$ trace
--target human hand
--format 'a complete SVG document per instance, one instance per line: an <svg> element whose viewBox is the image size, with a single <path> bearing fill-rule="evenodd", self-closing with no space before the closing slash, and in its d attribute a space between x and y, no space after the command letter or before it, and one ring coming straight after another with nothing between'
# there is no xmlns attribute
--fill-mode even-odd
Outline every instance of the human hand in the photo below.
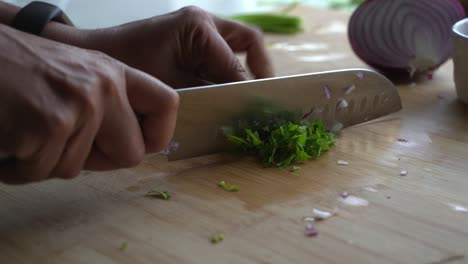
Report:
<svg viewBox="0 0 468 264"><path fill-rule="evenodd" d="M86 42L81 44L89 48L99 50L131 66L146 72L175 88L187 87L217 83L232 82L246 80L248 75L239 62L234 53L247 52L247 64L252 75L256 78L265 78L273 76L272 66L264 45L262 33L255 29L240 23L223 19L210 14L196 7L187 7L172 13L126 24L113 28L91 31L87 32Z"/></svg>
<svg viewBox="0 0 468 264"><path fill-rule="evenodd" d="M174 129L178 104L178 97L174 90L147 74L127 66L99 52L90 51L43 39L0 25L0 64L3 68L0 72L0 125L0 152L8 153L16 158L0 162L0 181L17 184L43 180L51 177L70 178L76 176L82 169L103 170L134 166L143 159L145 152L159 152L169 143ZM136 113L143 116L140 124L136 117Z"/></svg>

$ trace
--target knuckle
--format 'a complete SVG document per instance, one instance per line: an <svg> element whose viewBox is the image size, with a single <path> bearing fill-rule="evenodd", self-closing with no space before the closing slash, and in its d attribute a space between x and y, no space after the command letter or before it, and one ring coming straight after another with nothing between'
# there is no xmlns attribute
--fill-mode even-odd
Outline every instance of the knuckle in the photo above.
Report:
<svg viewBox="0 0 468 264"><path fill-rule="evenodd" d="M46 119L45 125L46 123L46 129L51 132L56 132L53 134L59 134L63 136L70 135L74 128L73 120L66 113L66 111L55 111L47 114L46 115L45 119Z"/></svg>
<svg viewBox="0 0 468 264"><path fill-rule="evenodd" d="M105 53L97 50L88 50L88 52L95 60L95 61L99 62L103 60L107 61L111 61L113 60L112 57L111 57Z"/></svg>
<svg viewBox="0 0 468 264"><path fill-rule="evenodd" d="M82 114L87 117L92 117L97 115L99 111L99 107L98 98L96 95L96 91L95 86L93 83L96 83L95 79L93 82L82 85L81 89L79 89L78 96L79 103L80 105L80 109L82 110Z"/></svg>
<svg viewBox="0 0 468 264"><path fill-rule="evenodd" d="M201 23L210 19L212 19L211 18L210 14L206 11L196 6L188 6L179 10L179 14L185 19L189 21L197 23Z"/></svg>
<svg viewBox="0 0 468 264"><path fill-rule="evenodd" d="M258 41L263 41L264 36L262 30L256 27L249 26L248 29L249 27L248 33L250 37L251 38Z"/></svg>
<svg viewBox="0 0 468 264"><path fill-rule="evenodd" d="M208 15L208 12L207 12L201 8L196 6L188 6L181 8L180 11L181 14L187 17L197 17L204 16Z"/></svg>
<svg viewBox="0 0 468 264"><path fill-rule="evenodd" d="M124 69L115 63L111 61L110 63L104 64L97 72L96 84L95 85L99 87L101 94L105 100L116 98L120 95L120 90L119 88L121 84L125 74Z"/></svg>

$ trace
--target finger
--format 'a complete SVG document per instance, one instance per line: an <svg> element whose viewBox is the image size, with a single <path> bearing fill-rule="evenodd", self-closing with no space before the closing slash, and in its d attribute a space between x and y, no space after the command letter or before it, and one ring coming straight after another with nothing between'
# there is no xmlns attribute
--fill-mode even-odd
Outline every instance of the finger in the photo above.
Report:
<svg viewBox="0 0 468 264"><path fill-rule="evenodd" d="M274 76L273 67L265 45L262 32L250 26L248 26L239 22L228 20L213 16L213 20L218 30L231 49L235 52L247 52L247 64L250 70L256 78L268 78Z"/></svg>
<svg viewBox="0 0 468 264"><path fill-rule="evenodd" d="M170 87L147 74L127 66L126 71L127 90L130 103L134 110L139 114L143 114L142 127L144 140L146 147L146 152L151 153L160 151L166 147L172 138L175 127L179 100L178 94Z"/></svg>
<svg viewBox="0 0 468 264"><path fill-rule="evenodd" d="M39 150L42 144L40 136L38 133L32 133L30 132L36 130L40 125L38 118L34 118L33 121L27 122L16 123L6 114L9 113L27 112L22 109L1 109L4 111L0 111L0 133L0 151L10 156L14 156L23 159L31 156ZM16 114L14 119L19 120L26 119L27 117L20 114Z"/></svg>
<svg viewBox="0 0 468 264"><path fill-rule="evenodd" d="M21 158L17 155L15 155L15 159L6 161L5 164L0 164L0 175L2 175L2 181L13 184L21 184L29 182L35 182L47 179L58 162L64 150L70 134L73 129L73 125L75 122L73 115L69 115L69 111L61 111L61 113L56 113L57 115L50 119L47 124L44 124L44 131L39 130L37 133L45 133L47 140L41 140L42 145L37 152L30 156L25 158Z"/></svg>
<svg viewBox="0 0 468 264"><path fill-rule="evenodd" d="M87 160L91 152L93 145L94 139L98 131L98 121L93 118L89 118L84 124L82 128L78 129L74 136L69 139L67 143L67 147L62 154L62 156L58 164L51 173L51 177L55 177L59 178L68 179L78 176L82 169L84 168L86 160Z"/></svg>
<svg viewBox="0 0 468 264"><path fill-rule="evenodd" d="M103 95L104 105L104 111L103 118L95 138L95 145L114 165L113 169L131 167L136 166L144 158L145 150L143 136L137 119L128 99L127 90L131 90L131 87L126 87L129 85L125 79L125 69L127 66L119 64L120 69L108 71L106 76L103 77L104 81L103 85L108 87L102 89L107 93Z"/></svg>
<svg viewBox="0 0 468 264"><path fill-rule="evenodd" d="M200 40L197 40L198 46L195 47L195 53L200 55L201 64L197 67L200 78L215 83L222 83L243 81L248 79L247 73L230 47L216 29L215 26L205 21L205 26L199 28L200 32L199 31Z"/></svg>
<svg viewBox="0 0 468 264"><path fill-rule="evenodd" d="M115 169L120 168L120 167L97 147L93 146L88 156L84 165L84 169L95 171L106 171Z"/></svg>

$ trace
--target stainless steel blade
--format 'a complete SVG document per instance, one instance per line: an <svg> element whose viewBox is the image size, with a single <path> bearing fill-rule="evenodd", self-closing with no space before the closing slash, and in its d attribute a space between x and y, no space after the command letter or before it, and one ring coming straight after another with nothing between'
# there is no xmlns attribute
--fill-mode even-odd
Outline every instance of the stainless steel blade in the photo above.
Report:
<svg viewBox="0 0 468 264"><path fill-rule="evenodd" d="M220 128L228 124L229 118L238 113L243 111L249 101L256 96L275 103L288 110L299 110L306 113L313 109L315 117L319 118L329 127L339 122L345 127L368 121L401 110L401 102L399 94L395 86L386 78L380 74L366 69L349 69L345 70L323 72L283 77L184 89L178 90L180 97L180 107L174 141L179 143L178 149L169 155L169 160L183 159L225 151L225 139ZM324 85L329 88L330 93L325 92ZM349 87L354 85L354 89Z"/></svg>

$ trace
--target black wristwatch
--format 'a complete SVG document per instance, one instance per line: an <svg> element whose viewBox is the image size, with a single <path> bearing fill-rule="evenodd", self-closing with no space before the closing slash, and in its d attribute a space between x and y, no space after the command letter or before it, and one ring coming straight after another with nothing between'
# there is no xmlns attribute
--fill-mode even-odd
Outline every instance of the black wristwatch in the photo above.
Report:
<svg viewBox="0 0 468 264"><path fill-rule="evenodd" d="M40 35L46 26L50 21L54 21L65 24L73 26L72 22L60 8L54 5L47 3L38 1L34 1L22 8L16 15L12 23L12 27L25 32L36 35Z"/></svg>

